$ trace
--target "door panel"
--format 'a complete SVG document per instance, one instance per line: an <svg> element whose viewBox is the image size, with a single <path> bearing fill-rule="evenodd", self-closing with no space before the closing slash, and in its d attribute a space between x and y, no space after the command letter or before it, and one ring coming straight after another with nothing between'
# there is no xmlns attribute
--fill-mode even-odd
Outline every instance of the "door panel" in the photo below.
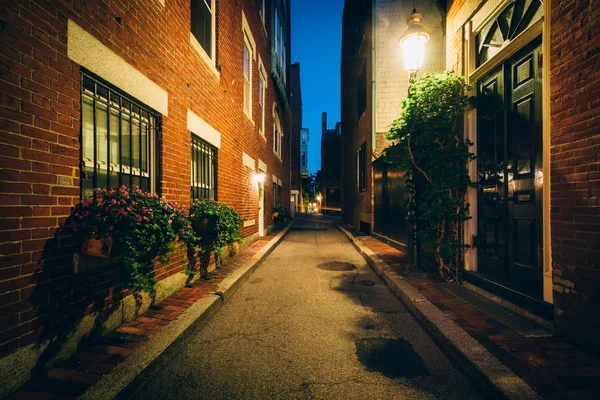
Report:
<svg viewBox="0 0 600 400"><path fill-rule="evenodd" d="M506 276L506 250L505 246L506 226L502 221L506 219L504 183L505 179L504 164L505 155L504 122L504 89L503 68L501 66L481 80L478 86L478 152L477 156L479 189L478 200L478 237L480 238L478 248L479 271L496 279L504 280Z"/></svg>
<svg viewBox="0 0 600 400"><path fill-rule="evenodd" d="M539 68L539 59L541 55L541 44L538 39L518 53L507 62L512 78L511 90L509 94L510 102L507 131L509 157L508 180L508 195L507 199L509 232L513 234L509 241L509 256L508 260L510 281L514 283L514 287L534 295L542 295L542 260L538 260L538 245L541 251L542 239L542 175L541 68Z"/></svg>
<svg viewBox="0 0 600 400"><path fill-rule="evenodd" d="M478 83L478 178L479 182L478 203L478 271L515 289L536 296L542 296L542 262L540 258L542 239L542 151L541 68L539 63L541 55L541 40L537 39L495 69Z"/></svg>

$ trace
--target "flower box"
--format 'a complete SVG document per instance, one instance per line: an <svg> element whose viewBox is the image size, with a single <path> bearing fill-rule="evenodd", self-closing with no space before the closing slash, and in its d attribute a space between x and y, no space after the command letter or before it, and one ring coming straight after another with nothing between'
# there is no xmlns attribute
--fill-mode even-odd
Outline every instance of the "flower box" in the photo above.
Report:
<svg viewBox="0 0 600 400"><path fill-rule="evenodd" d="M82 243L81 249L82 253L92 256L102 258L109 258L113 243L113 237L107 237L99 239L84 237Z"/></svg>

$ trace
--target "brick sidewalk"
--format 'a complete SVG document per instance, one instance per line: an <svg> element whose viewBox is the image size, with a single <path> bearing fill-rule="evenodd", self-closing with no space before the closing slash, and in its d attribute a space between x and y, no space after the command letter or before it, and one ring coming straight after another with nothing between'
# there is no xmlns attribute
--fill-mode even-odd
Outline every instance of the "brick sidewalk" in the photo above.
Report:
<svg viewBox="0 0 600 400"><path fill-rule="evenodd" d="M554 337L539 338L522 336L505 325L474 308L462 299L445 292L437 290L430 279L422 274L412 274L406 271L406 254L370 236L359 236L354 239L374 252L397 273L406 279L430 301L453 320L482 345L534 389L544 399L600 399L600 362L595 358L585 354L560 338Z"/></svg>
<svg viewBox="0 0 600 400"><path fill-rule="evenodd" d="M114 331L96 341L94 345L81 349L69 359L60 363L54 368L48 371L43 377L31 379L17 392L7 399L13 400L72 399L80 395L123 361L139 349L155 335L197 301L206 295L214 292L223 280L260 250L280 232L278 231L260 238L211 273L211 280L198 279L189 287L183 288L149 309L135 320L122 325Z"/></svg>

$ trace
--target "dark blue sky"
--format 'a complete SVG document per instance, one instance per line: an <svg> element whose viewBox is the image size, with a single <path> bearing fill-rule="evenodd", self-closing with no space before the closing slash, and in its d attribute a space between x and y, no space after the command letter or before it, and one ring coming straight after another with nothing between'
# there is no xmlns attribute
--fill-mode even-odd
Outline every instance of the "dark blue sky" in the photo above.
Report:
<svg viewBox="0 0 600 400"><path fill-rule="evenodd" d="M315 172L320 169L321 112L328 112L328 129L333 129L340 118L340 68L341 46L341 22L343 10L344 0L291 0L292 52L292 63L299 62L303 105L303 127L310 129L310 137L308 161L308 168L310 172Z"/></svg>

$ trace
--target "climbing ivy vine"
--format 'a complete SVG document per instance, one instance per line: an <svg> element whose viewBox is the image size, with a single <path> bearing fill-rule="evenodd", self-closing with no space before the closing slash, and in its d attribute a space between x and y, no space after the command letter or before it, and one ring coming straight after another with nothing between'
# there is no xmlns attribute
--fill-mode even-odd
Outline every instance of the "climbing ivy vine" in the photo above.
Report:
<svg viewBox="0 0 600 400"><path fill-rule="evenodd" d="M417 222L417 236L422 240L428 241L434 245L440 276L447 281L458 281L458 269L464 248L468 247L461 239L461 227L463 222L469 219L469 205L465 199L466 193L470 180L467 169L467 163L475 158L470 149L473 143L467 138L463 138L463 117L469 100L466 94L469 88L462 77L456 76L452 71L439 74L426 74L410 86L408 96L402 102L402 112L399 118L393 122L386 136L393 143L384 150L384 159L397 166L412 172L407 180L408 191L414 195L409 203L411 219Z"/></svg>

